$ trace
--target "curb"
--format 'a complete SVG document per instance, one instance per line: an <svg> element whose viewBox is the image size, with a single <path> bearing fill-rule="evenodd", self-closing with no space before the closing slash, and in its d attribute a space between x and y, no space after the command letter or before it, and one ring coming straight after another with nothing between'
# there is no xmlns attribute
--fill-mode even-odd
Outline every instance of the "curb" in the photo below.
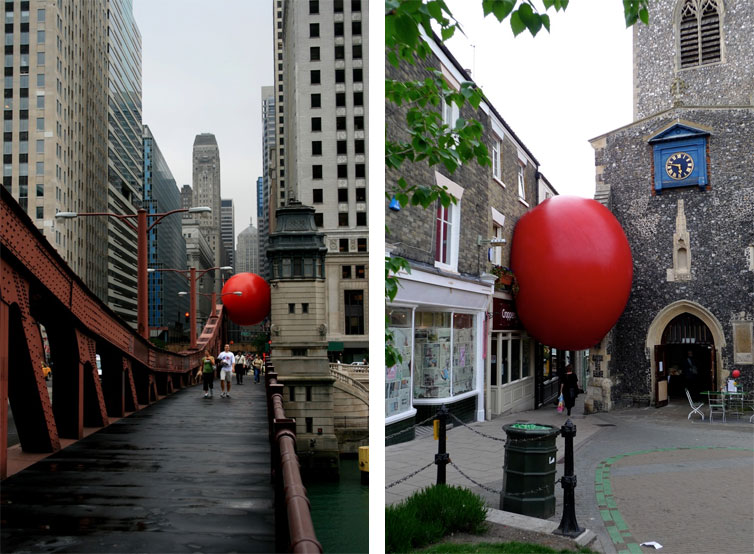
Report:
<svg viewBox="0 0 754 554"><path fill-rule="evenodd" d="M555 531L560 526L556 522L513 513L491 508L488 508L486 520L488 524L493 525L505 526L542 534L556 534ZM596 539L596 535L592 530L585 529L580 535L574 538L562 535L556 535L563 538L574 541L578 546L586 546Z"/></svg>

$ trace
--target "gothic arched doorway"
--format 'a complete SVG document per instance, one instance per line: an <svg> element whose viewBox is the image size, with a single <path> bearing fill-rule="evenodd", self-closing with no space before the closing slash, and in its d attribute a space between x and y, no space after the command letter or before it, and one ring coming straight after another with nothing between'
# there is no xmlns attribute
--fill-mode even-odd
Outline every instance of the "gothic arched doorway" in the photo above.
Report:
<svg viewBox="0 0 754 554"><path fill-rule="evenodd" d="M722 328L717 319L706 309L698 304L687 301L679 301L667 306L659 312L650 326L647 338L647 343L652 365L652 387L655 407L666 405L670 397L685 400L685 390L687 387L694 398L698 398L701 391L717 389L720 351L725 344Z"/></svg>

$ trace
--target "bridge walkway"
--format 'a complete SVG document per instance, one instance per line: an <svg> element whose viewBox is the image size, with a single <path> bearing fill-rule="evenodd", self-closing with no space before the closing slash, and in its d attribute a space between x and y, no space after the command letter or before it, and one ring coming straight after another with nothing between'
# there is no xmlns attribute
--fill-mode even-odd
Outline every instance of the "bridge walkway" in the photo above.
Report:
<svg viewBox="0 0 754 554"><path fill-rule="evenodd" d="M275 534L266 402L263 384L255 385L250 378L241 386L233 384L230 398L220 398L219 380L215 380L214 398L205 400L200 385L183 389L70 445L4 480L0 492L1 552L191 552L273 552Z"/></svg>

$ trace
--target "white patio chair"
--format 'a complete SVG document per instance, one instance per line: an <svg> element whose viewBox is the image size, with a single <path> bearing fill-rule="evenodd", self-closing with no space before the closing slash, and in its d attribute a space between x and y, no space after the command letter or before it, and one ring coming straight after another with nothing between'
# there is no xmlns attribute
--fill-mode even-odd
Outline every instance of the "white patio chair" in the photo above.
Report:
<svg viewBox="0 0 754 554"><path fill-rule="evenodd" d="M709 393L709 421L712 422L714 413L722 414L722 418L724 423L726 419L725 394L720 393Z"/></svg>
<svg viewBox="0 0 754 554"><path fill-rule="evenodd" d="M704 414L699 410L703 407L704 403L695 404L692 399L688 389L686 389L686 393L690 406L692 410L688 415L687 419L690 419L693 414L697 414L701 416L703 422L704 418Z"/></svg>

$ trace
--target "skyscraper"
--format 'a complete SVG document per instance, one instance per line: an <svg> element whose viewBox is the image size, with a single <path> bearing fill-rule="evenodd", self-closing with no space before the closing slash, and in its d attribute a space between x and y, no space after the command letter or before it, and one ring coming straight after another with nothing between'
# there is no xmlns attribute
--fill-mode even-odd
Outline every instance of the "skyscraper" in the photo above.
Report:
<svg viewBox="0 0 754 554"><path fill-rule="evenodd" d="M109 86L107 159L108 163L108 212L118 214L134 214L143 201L143 131L141 113L141 35L133 17L132 0L108 0L108 68ZM107 242L108 282L107 302L112 309L132 325L136 325L137 300L136 289L137 244L136 233L117 218L109 217L106 221L108 232Z"/></svg>
<svg viewBox="0 0 754 554"><path fill-rule="evenodd" d="M219 149L214 135L210 133L203 133L196 136L193 147L193 206L207 206L211 208L211 213L203 213L198 215L199 227L213 253L215 266L222 266L220 229L221 209L220 182L220 164Z"/></svg>
<svg viewBox="0 0 754 554"><path fill-rule="evenodd" d="M235 267L234 252L235 247L234 222L234 207L232 199L221 199L221 240L227 256L227 265Z"/></svg>
<svg viewBox="0 0 754 554"><path fill-rule="evenodd" d="M236 263L236 272L240 273L245 272L249 272L259 274L260 261L260 254L257 228L250 222L249 226L238 235Z"/></svg>
<svg viewBox="0 0 754 554"><path fill-rule="evenodd" d="M267 280L270 276L269 267L266 254L270 230L270 206L277 207L279 194L276 190L272 190L272 185L274 181L274 160L277 153L276 144L276 137L275 90L273 86L262 87L263 160L263 174L257 194L257 222L260 245L260 259L259 274Z"/></svg>
<svg viewBox="0 0 754 554"><path fill-rule="evenodd" d="M160 336L165 340L176 337L182 331L184 324L184 313L189 309L189 297L179 296L179 292L188 290L186 277L178 273L157 271L149 274L149 323L151 336ZM149 213L162 213L181 208L181 196L171 172L148 126L144 125L144 205ZM150 268L161 269L185 269L187 260L186 255L186 244L182 234L181 217L167 217L151 230L148 237L148 262Z"/></svg>
<svg viewBox="0 0 754 554"><path fill-rule="evenodd" d="M107 154L103 146L107 144L108 123L107 40L107 6L105 0L92 0L83 8L74 0L61 0L57 2L15 0L4 2L5 44L3 166L3 184L19 202L50 242L93 292L103 300L107 299L106 227L100 218L54 219L57 211L107 212Z"/></svg>
<svg viewBox="0 0 754 554"><path fill-rule="evenodd" d="M315 224L326 236L327 326L331 352L342 352L344 359L361 358L368 348L367 282L368 278L367 151L368 60L365 54L368 50L368 4L359 0L344 2L340 0L302 2L276 1L276 20L282 29L276 36L276 51L281 54L276 61L276 84L278 88L278 154L281 198L289 202L294 199L315 208ZM296 101L284 101L287 95L295 95Z"/></svg>

